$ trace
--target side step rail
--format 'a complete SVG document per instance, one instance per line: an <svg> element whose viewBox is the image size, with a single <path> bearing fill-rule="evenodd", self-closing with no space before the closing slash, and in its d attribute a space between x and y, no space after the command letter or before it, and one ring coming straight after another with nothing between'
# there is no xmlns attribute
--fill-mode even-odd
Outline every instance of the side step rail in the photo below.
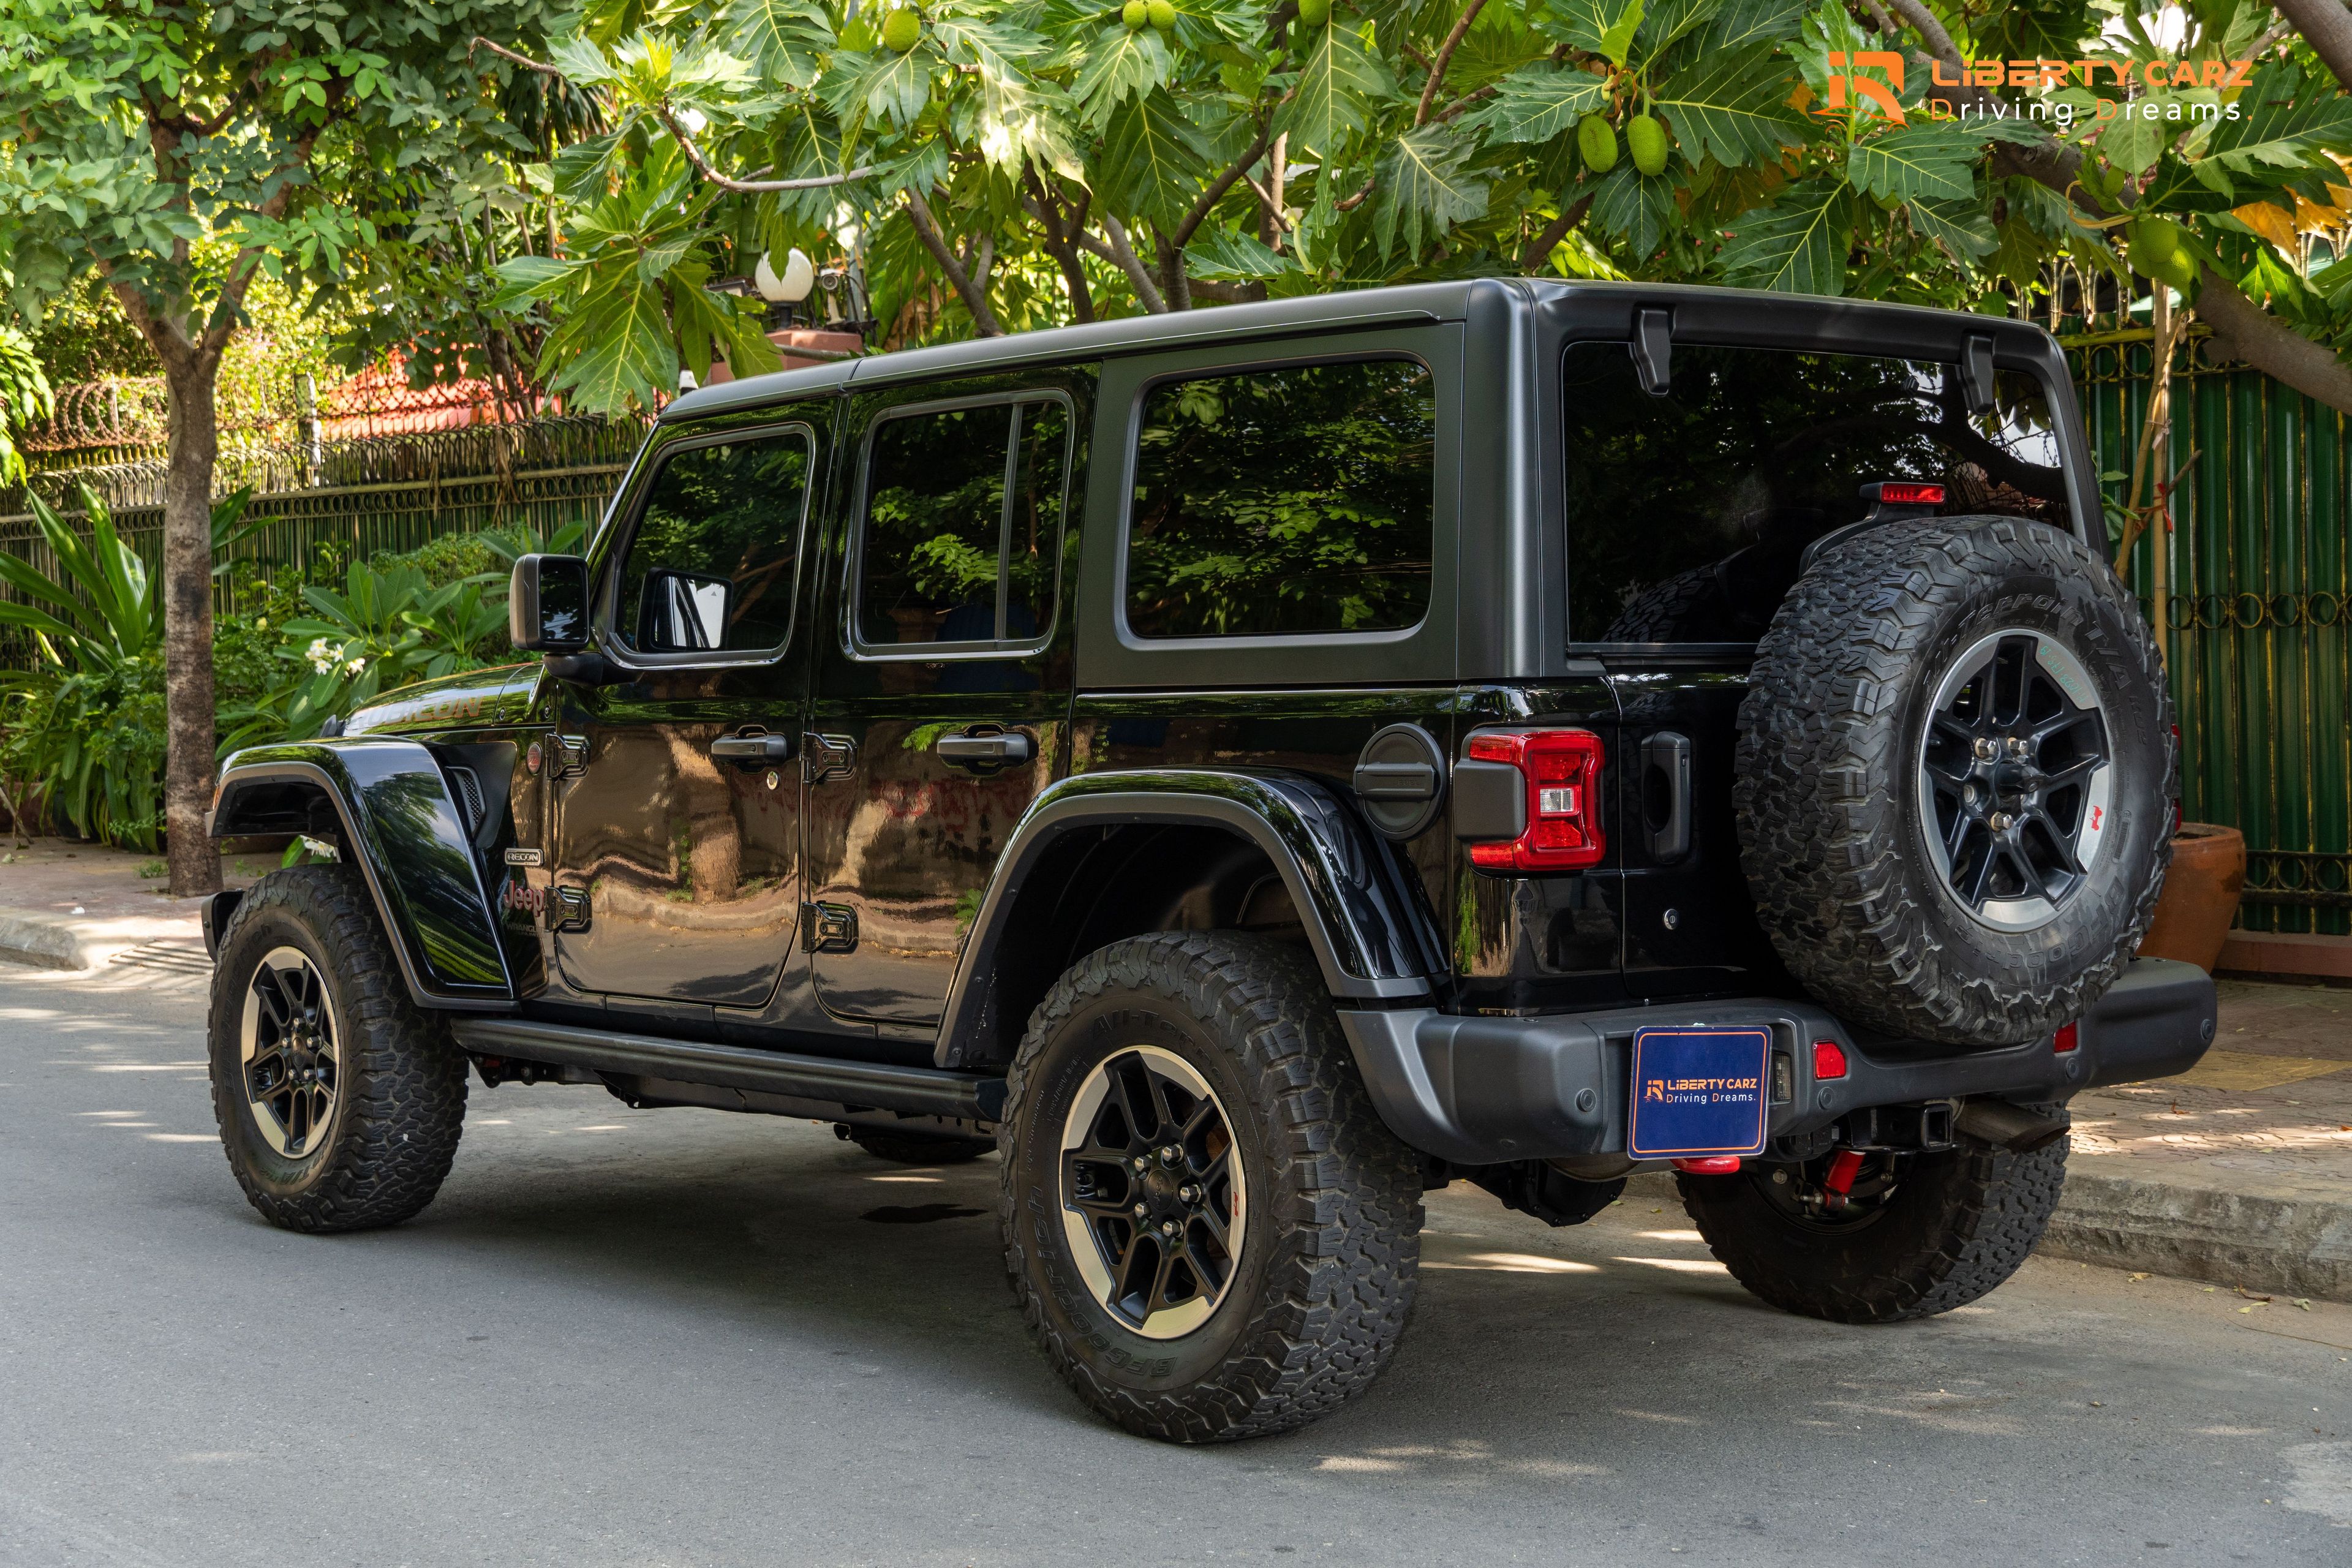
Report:
<svg viewBox="0 0 2352 1568"><path fill-rule="evenodd" d="M852 1061L709 1043L685 1041L506 1017L479 1016L452 1018L452 1030L462 1048L473 1054L756 1091L859 1108L980 1121L1001 1121L1005 1093L1004 1079L927 1068Z"/></svg>

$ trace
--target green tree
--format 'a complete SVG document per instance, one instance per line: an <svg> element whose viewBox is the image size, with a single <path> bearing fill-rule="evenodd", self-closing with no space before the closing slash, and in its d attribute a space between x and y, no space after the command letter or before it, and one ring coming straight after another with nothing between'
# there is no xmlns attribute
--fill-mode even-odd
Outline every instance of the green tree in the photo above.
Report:
<svg viewBox="0 0 2352 1568"><path fill-rule="evenodd" d="M566 77L612 107L613 129L557 159L553 190L604 259L509 266L509 302L553 311L548 365L593 401L639 402L714 334L695 289L620 287L624 260L659 279L673 257L697 257L709 276L747 274L760 255L796 243L859 252L884 316L929 332L971 332L1420 278L1545 271L1710 282L2008 310L2059 259L2129 279L2116 228L2131 211L2166 213L2197 266L2180 283L2235 353L2336 406L2352 409L2352 378L2334 352L2352 301L2300 275L2237 214L2251 204L2321 200L2352 143L2352 110L2322 61L2352 67L2352 30L2329 0L2191 0L2177 42L2155 6L1947 0L1182 0L1153 9L1069 0L948 0L856 13L814 0L740 0L725 6L594 0L537 69ZM2142 61L2160 56L2198 79L2093 90L2074 72L2028 86L1962 87L1965 58ZM1906 53L1901 123L1832 79L1831 54ZM641 188L667 227L612 222L618 194ZM2258 59L2250 84L2205 86L2204 61ZM914 306L941 288L962 308L944 323ZM2098 97L2155 106L2159 119L2100 111Z"/></svg>
<svg viewBox="0 0 2352 1568"><path fill-rule="evenodd" d="M537 0L446 0L431 6L151 0L16 0L0 14L0 241L14 310L30 324L81 275L95 271L160 361L170 395L163 586L167 693L165 817L173 892L186 895L217 886L217 866L202 832L215 752L209 510L217 444L215 393L223 353L238 330L248 290L266 274L313 297L339 289L352 260L380 242L383 223L403 221L417 190L465 175L488 150L530 151L469 64L465 39L481 32L528 44L541 38L552 6Z"/></svg>

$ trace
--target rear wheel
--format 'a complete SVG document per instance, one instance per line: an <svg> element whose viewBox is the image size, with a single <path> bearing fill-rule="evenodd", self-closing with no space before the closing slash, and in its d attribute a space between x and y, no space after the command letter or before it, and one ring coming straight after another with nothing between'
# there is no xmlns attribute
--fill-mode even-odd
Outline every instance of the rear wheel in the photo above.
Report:
<svg viewBox="0 0 2352 1568"><path fill-rule="evenodd" d="M331 864L282 869L264 879L240 901L221 941L208 1023L213 1104L230 1165L247 1199L272 1225L307 1232L349 1231L396 1224L426 1206L450 1168L463 1123L467 1066L439 1021L411 1005L373 905L356 870Z"/></svg>
<svg viewBox="0 0 2352 1568"><path fill-rule="evenodd" d="M1009 1276L1033 1332L1056 1369L1091 1406L1132 1432L1174 1441L1215 1441L1258 1436L1305 1424L1363 1391L1392 1353L1412 1300L1422 1211L1420 1163L1373 1112L1317 970L1298 951L1264 939L1223 933L1167 933L1117 942L1074 965L1034 1014L1008 1081L1002 1212Z"/></svg>
<svg viewBox="0 0 2352 1568"><path fill-rule="evenodd" d="M1886 1322L1935 1315L1977 1300L2013 1276L2041 1237L2063 1191L2067 1139L2022 1153L1963 1135L1957 1148L1935 1152L1836 1152L1798 1164L1749 1163L1735 1175L1677 1175L1684 1205L1716 1258L1753 1294L1785 1310L1846 1323Z"/></svg>

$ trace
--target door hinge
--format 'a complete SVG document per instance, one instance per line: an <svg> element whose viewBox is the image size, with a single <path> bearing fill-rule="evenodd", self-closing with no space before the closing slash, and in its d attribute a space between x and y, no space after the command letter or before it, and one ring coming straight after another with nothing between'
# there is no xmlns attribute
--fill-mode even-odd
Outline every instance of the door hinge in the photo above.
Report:
<svg viewBox="0 0 2352 1568"><path fill-rule="evenodd" d="M805 952L842 953L854 952L857 944L857 918L855 910L848 906L826 902L803 903L801 913L802 946Z"/></svg>
<svg viewBox="0 0 2352 1568"><path fill-rule="evenodd" d="M846 736L804 732L803 739L803 777L806 784L821 784L834 778L848 776L854 770L856 748L854 741Z"/></svg>

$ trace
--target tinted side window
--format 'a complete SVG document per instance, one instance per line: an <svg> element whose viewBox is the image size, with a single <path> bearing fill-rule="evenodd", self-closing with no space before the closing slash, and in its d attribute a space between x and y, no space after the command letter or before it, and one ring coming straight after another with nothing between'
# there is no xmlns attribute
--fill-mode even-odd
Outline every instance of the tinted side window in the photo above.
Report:
<svg viewBox="0 0 2352 1568"><path fill-rule="evenodd" d="M1416 361L1389 359L1245 372L1160 384L1145 395L1125 557L1128 626L1139 637L1159 638L1367 632L1408 628L1423 618L1430 599L1433 523L1435 402L1432 374Z"/></svg>
<svg viewBox="0 0 2352 1568"><path fill-rule="evenodd" d="M1024 641L1036 637L1050 622L1068 463L1068 413L1059 402L1033 401L921 412L882 420L872 432L857 615L860 640L866 645Z"/></svg>
<svg viewBox="0 0 2352 1568"><path fill-rule="evenodd" d="M780 647L789 637L814 436L803 427L768 436L677 451L664 458L651 486L622 568L614 631L625 646L639 653L764 651Z"/></svg>
<svg viewBox="0 0 2352 1568"><path fill-rule="evenodd" d="M1996 513L2029 517L2072 528L2058 438L2042 383L2029 373L1998 372L1994 410L1969 415L1956 367L1936 362L1674 344L1669 395L1653 398L1640 389L1625 343L1571 344L1565 363L1568 559L1571 638L1588 642L1754 641L1795 579L1798 558L1807 542L1868 512L1859 487L1878 479L1923 479L1946 486L1945 515Z"/></svg>

